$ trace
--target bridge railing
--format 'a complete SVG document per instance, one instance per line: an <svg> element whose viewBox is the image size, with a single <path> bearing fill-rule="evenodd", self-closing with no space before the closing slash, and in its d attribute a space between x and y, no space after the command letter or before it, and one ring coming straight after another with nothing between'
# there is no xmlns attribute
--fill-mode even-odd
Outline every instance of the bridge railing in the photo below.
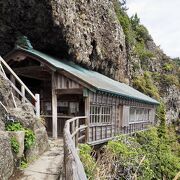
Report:
<svg viewBox="0 0 180 180"><path fill-rule="evenodd" d="M64 163L65 175L66 179L71 180L86 180L87 178L85 173L84 168L81 162L79 157L77 148L79 143L86 143L88 139L87 140L88 134L87 117L85 116L81 117L76 117L66 121L64 129Z"/></svg>
<svg viewBox="0 0 180 180"><path fill-rule="evenodd" d="M22 81L11 68L4 60L0 55L0 75L4 77L10 84L14 92L16 92L20 99L23 103L26 102L31 103L34 108L35 112L37 117L40 117L40 98L39 94L34 95L31 91ZM5 69L10 75L10 79L6 76ZM15 106L17 106L14 97L12 92L12 95ZM16 82L19 83L20 88L20 90L16 84ZM28 99L30 98L31 100Z"/></svg>

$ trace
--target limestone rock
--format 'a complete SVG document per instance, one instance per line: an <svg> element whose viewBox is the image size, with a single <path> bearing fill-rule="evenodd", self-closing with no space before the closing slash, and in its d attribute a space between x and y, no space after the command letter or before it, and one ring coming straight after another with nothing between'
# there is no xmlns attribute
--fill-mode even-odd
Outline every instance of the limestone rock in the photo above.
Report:
<svg viewBox="0 0 180 180"><path fill-rule="evenodd" d="M9 138L7 133L5 132L0 131L0 179L2 180L6 180L12 175L14 168L14 164L12 151L11 149L10 138Z"/></svg>
<svg viewBox="0 0 180 180"><path fill-rule="evenodd" d="M43 127L41 128L39 128L35 130L36 141L34 146L32 146L29 150L28 149L25 153L27 159L31 161L34 158L36 158L44 152L49 148L48 139L47 132L45 128Z"/></svg>
<svg viewBox="0 0 180 180"><path fill-rule="evenodd" d="M24 104L20 107L16 108L13 108L9 109L10 114L14 116L15 116L16 120L20 122L23 126L23 127L33 129L34 127L34 126L36 119L33 109L31 104L27 103L25 104Z"/></svg>

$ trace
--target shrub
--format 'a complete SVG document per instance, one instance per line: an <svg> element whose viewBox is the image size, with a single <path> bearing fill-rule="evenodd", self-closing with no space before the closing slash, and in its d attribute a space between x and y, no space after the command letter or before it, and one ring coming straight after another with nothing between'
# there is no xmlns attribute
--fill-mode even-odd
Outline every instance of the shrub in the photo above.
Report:
<svg viewBox="0 0 180 180"><path fill-rule="evenodd" d="M20 162L20 165L21 169L24 169L28 167L28 163L26 159L23 157Z"/></svg>
<svg viewBox="0 0 180 180"><path fill-rule="evenodd" d="M157 99L161 98L160 97L158 89L155 84L154 84L152 76L151 78L151 73L147 71L145 72L144 73L144 74L139 76L135 76L133 80L133 86L138 90L148 95Z"/></svg>
<svg viewBox="0 0 180 180"><path fill-rule="evenodd" d="M14 153L17 153L15 154L19 153L19 147L20 147L18 142L15 137L12 137L10 140L12 149Z"/></svg>
<svg viewBox="0 0 180 180"><path fill-rule="evenodd" d="M107 179L105 178L110 177L112 179L134 179L134 177L136 177L141 180L146 179L152 179L153 177L153 173L151 169L150 168L150 164L148 160L145 156L145 153L141 150L140 145L136 142L134 138L127 136L122 135L118 137L118 140L114 141L109 141L107 147L106 145L105 150L102 155L101 162L98 163L100 170L102 179Z"/></svg>
<svg viewBox="0 0 180 180"><path fill-rule="evenodd" d="M80 158L82 162L84 165L85 171L88 178L89 179L94 180L95 178L95 177L97 170L95 159L91 156L92 150L92 149L89 145L85 144L80 144L79 147L80 151L79 152Z"/></svg>
<svg viewBox="0 0 180 180"><path fill-rule="evenodd" d="M25 129L25 138L24 142L25 150L30 149L30 147L34 145L35 143L35 135L33 131L29 129Z"/></svg>
<svg viewBox="0 0 180 180"><path fill-rule="evenodd" d="M22 125L18 122L9 122L11 123L7 123L5 127L6 131L23 131L24 129Z"/></svg>
<svg viewBox="0 0 180 180"><path fill-rule="evenodd" d="M148 131L141 132L137 134L137 142L141 143L142 149L145 152L148 159L151 165L151 168L154 173L154 179L173 179L179 170L180 166L180 158L173 153L170 145L172 145L169 138L167 139L160 135L159 137L159 134L158 129L154 128L153 128Z"/></svg>
<svg viewBox="0 0 180 180"><path fill-rule="evenodd" d="M25 150L29 149L35 142L35 135L33 131L27 128L26 129L18 122L10 122L12 123L7 123L6 126L5 130L6 129L8 131L24 131L25 133L25 137L24 142Z"/></svg>
<svg viewBox="0 0 180 180"><path fill-rule="evenodd" d="M134 32L133 32L130 19L125 11L122 9L118 0L114 0L113 2L115 11L120 24L122 27L125 35L126 43L127 46L132 46L130 45L134 44Z"/></svg>
<svg viewBox="0 0 180 180"><path fill-rule="evenodd" d="M141 61L141 63L143 63L143 59L144 61L145 59L154 57L154 54L150 51L145 48L145 45L143 41L139 42L137 42L134 49L135 54L137 54Z"/></svg>
<svg viewBox="0 0 180 180"><path fill-rule="evenodd" d="M173 71L174 67L175 68L173 64L169 63L165 63L163 66L163 70L167 72L169 72Z"/></svg>

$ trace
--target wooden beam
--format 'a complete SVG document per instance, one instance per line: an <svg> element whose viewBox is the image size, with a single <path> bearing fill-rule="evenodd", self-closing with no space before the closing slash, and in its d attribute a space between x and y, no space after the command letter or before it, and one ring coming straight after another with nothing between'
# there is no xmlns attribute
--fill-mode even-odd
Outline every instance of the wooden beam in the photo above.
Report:
<svg viewBox="0 0 180 180"><path fill-rule="evenodd" d="M24 66L26 67L13 68L13 69L16 73L21 72L21 73L25 72L29 72L30 71L31 72L35 71L39 72L37 71L41 72L40 71L50 72L52 71L48 68L44 66Z"/></svg>
<svg viewBox="0 0 180 180"><path fill-rule="evenodd" d="M71 89L58 89L54 90L57 92L55 93L59 95L66 94L83 94L83 89L81 88L75 88Z"/></svg>
<svg viewBox="0 0 180 180"><path fill-rule="evenodd" d="M55 91L56 87L56 77L54 71L52 74L52 124L53 138L57 139L58 135L57 128L57 96Z"/></svg>
<svg viewBox="0 0 180 180"><path fill-rule="evenodd" d="M52 77L48 75L44 75L40 73L39 74L35 73L31 73L27 74L23 73L17 73L18 76L21 76L29 78L39 80L43 80L41 81L47 80L51 78Z"/></svg>
<svg viewBox="0 0 180 180"><path fill-rule="evenodd" d="M19 50L14 50L4 57L7 63L8 62L12 59L15 61L17 61L16 58L17 60L17 56L22 56L20 57L24 56L24 59L28 57L32 59L36 60L41 63L43 62L43 64L47 65L52 71L56 71L56 68L54 67L49 63L42 58L32 54L31 52L28 52L22 49L17 49ZM23 58L20 59L23 60ZM13 58L15 57L16 59Z"/></svg>

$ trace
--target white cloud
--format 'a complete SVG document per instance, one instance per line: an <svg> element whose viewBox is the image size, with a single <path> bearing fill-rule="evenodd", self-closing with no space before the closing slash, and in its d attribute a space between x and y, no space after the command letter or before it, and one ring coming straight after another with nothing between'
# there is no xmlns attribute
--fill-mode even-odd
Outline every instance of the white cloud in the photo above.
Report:
<svg viewBox="0 0 180 180"><path fill-rule="evenodd" d="M159 44L166 54L172 57L176 57L179 56L180 58L180 10L179 12L180 4L180 0L175 0L171 1L167 0L127 0L127 5L129 8L128 13L130 16L136 13L137 13L141 20L141 23L145 25L148 29L150 33L158 46Z"/></svg>

